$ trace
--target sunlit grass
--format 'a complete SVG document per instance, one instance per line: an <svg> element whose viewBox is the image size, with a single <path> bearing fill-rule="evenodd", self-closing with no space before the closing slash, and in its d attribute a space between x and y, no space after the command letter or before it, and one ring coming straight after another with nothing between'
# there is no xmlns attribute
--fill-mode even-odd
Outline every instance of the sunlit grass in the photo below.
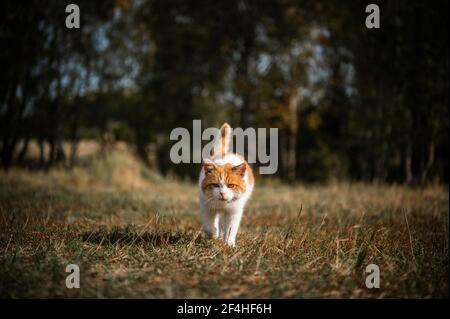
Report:
<svg viewBox="0 0 450 319"><path fill-rule="evenodd" d="M0 174L0 297L134 297L141 298L228 297L283 298L335 297L339 298L448 297L448 189L441 186L414 188L357 184L303 185L291 186L259 183L245 213L235 249L231 249L219 242L203 238L199 221L196 185L161 179L148 179L136 162L116 155L105 168L98 163L69 170L55 169L48 173L16 170ZM65 266L70 263L79 264L81 271L81 289L67 289L65 285ZM378 264L381 272L381 288L372 290L365 287L365 267L371 263Z"/></svg>

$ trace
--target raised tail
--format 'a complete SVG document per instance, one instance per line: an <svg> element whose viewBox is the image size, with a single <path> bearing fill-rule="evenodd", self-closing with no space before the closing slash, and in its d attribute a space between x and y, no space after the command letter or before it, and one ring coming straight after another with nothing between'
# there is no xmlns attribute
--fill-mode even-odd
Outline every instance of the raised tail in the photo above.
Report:
<svg viewBox="0 0 450 319"><path fill-rule="evenodd" d="M214 148L214 157L224 157L228 152L231 136L231 128L228 123L224 123L220 129L220 132L219 139L215 145Z"/></svg>

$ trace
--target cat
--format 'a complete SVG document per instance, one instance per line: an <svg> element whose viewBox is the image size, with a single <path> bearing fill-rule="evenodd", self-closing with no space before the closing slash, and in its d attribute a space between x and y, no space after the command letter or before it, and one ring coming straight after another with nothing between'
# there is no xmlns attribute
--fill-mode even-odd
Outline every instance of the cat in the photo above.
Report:
<svg viewBox="0 0 450 319"><path fill-rule="evenodd" d="M240 155L228 152L231 136L231 128L226 122L221 127L218 140L214 146L213 151L213 155L210 159L206 158L202 160L202 167L199 178L199 186L200 216L204 231L207 236L220 239L224 241L230 246L235 246L236 238L244 208L252 193L254 186L254 176L251 168L245 160Z"/></svg>

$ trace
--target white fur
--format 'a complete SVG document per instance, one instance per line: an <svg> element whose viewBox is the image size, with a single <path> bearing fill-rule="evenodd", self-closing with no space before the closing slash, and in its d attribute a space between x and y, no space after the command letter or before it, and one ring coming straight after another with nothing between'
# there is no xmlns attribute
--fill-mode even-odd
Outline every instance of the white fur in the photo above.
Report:
<svg viewBox="0 0 450 319"><path fill-rule="evenodd" d="M213 189L213 199L209 201L203 191L201 185L205 175L204 168L201 169L199 181L200 215L204 231L215 238L219 238L225 241L229 245L234 247L236 238L243 212L246 203L250 197L253 190L254 185L249 183L247 170L243 178L246 186L245 192L237 196L223 182L219 181L219 188ZM240 165L244 162L242 158L234 154L227 154L222 158L211 161L217 165L222 166L228 163L234 166ZM225 201L221 201L219 193L221 190L224 194Z"/></svg>

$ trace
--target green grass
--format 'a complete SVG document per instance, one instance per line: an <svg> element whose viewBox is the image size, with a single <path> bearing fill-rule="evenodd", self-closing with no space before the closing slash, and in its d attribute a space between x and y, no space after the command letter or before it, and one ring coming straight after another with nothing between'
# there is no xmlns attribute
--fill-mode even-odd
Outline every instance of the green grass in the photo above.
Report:
<svg viewBox="0 0 450 319"><path fill-rule="evenodd" d="M53 297L216 298L268 298L413 298L448 297L448 239L449 197L447 188L436 186L417 188L356 184L304 185L290 186L257 182L256 189L243 218L235 249L231 249L220 242L203 238L198 213L197 189L195 185L166 180L141 182L134 186L135 177L129 174L121 180L103 172L101 167L96 167L99 177L85 168L68 171L56 169L48 173L14 170L8 173L0 173L0 297L14 298ZM79 264L81 272L81 289L67 289L65 285L65 266L70 263ZM381 289L365 288L365 267L371 263L378 264L381 274Z"/></svg>

